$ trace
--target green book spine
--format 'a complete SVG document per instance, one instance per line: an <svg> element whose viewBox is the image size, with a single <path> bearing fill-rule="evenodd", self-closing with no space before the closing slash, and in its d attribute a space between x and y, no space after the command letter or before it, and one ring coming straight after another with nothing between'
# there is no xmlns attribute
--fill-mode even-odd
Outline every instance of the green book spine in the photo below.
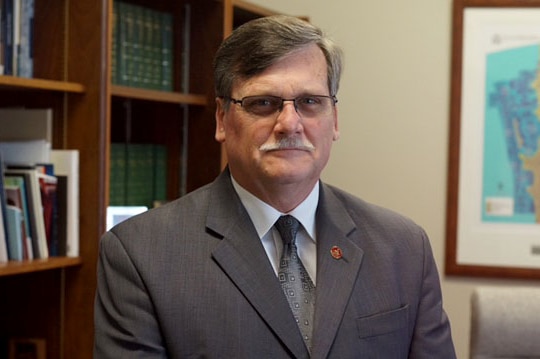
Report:
<svg viewBox="0 0 540 359"><path fill-rule="evenodd" d="M109 206L122 206L126 205L126 145L122 143L111 143L110 166L109 196Z"/></svg>
<svg viewBox="0 0 540 359"><path fill-rule="evenodd" d="M120 84L119 77L118 64L119 64L118 60L119 54L118 48L119 36L119 21L118 6L118 2L114 0L113 5L113 22L112 20L113 31L111 51L111 84Z"/></svg>
<svg viewBox="0 0 540 359"><path fill-rule="evenodd" d="M142 59L141 57L142 65L141 78L143 87L149 89L153 89L152 82L152 63L153 55L152 50L153 28L153 19L152 10L148 8L143 8L142 13L142 25L143 29L142 38Z"/></svg>
<svg viewBox="0 0 540 359"><path fill-rule="evenodd" d="M132 82L132 86L137 87L143 87L142 77L144 72L143 59L143 50L142 46L144 29L143 24L143 8L139 6L132 5L133 19L133 26L132 55L133 71Z"/></svg>
<svg viewBox="0 0 540 359"><path fill-rule="evenodd" d="M152 77L151 75L152 88L156 90L161 90L161 78L162 74L161 57L161 46L162 38L161 34L162 30L161 18L162 14L157 11L152 11L152 38L151 43L152 59Z"/></svg>
<svg viewBox="0 0 540 359"><path fill-rule="evenodd" d="M162 74L161 89L167 91L172 91L173 89L173 29L173 18L172 14L167 13L163 13L161 17L162 29Z"/></svg>
<svg viewBox="0 0 540 359"><path fill-rule="evenodd" d="M154 145L154 151L153 166L154 170L153 187L153 200L158 201L163 201L167 199L167 148L162 145Z"/></svg>
<svg viewBox="0 0 540 359"><path fill-rule="evenodd" d="M124 3L122 8L124 9L123 14L125 24L124 47L123 52L123 56L125 64L125 81L124 85L133 86L136 82L134 78L134 74L135 70L134 65L134 43L135 29L134 10L134 6L130 4Z"/></svg>
<svg viewBox="0 0 540 359"><path fill-rule="evenodd" d="M128 146L127 173L127 205L132 206L144 206L151 207L153 200L153 152L152 145L146 144L131 144Z"/></svg>
<svg viewBox="0 0 540 359"><path fill-rule="evenodd" d="M130 60L130 45L128 39L128 22L127 9L128 5L122 2L118 2L117 9L118 25L118 49L119 53L117 59L117 72L118 84L126 86L130 84L130 81L128 71L128 64Z"/></svg>

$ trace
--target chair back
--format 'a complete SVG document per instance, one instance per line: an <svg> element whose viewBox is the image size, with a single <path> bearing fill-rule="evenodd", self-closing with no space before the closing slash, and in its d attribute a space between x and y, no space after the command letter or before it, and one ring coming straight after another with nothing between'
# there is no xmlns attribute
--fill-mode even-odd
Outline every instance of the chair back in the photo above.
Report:
<svg viewBox="0 0 540 359"><path fill-rule="evenodd" d="M540 287L479 287L474 290L471 300L471 320L470 359L489 359L540 358Z"/></svg>

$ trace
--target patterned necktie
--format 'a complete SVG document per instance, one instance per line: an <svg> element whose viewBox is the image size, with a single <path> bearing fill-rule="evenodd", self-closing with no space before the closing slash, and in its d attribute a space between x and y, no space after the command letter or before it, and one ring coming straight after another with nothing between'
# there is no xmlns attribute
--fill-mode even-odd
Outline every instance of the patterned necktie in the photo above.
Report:
<svg viewBox="0 0 540 359"><path fill-rule="evenodd" d="M298 255L295 240L300 224L297 219L289 215L279 217L275 225L281 236L284 245L278 275L281 285L303 337L308 349L310 349L311 345L315 296L315 287Z"/></svg>

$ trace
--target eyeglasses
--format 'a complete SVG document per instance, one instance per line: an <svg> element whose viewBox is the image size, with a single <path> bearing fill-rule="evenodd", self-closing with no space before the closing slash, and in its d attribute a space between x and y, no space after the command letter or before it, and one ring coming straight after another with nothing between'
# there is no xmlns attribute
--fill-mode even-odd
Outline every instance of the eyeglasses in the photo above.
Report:
<svg viewBox="0 0 540 359"><path fill-rule="evenodd" d="M248 113L258 117L268 117L282 111L285 102L289 101L294 103L294 107L297 113L303 118L313 118L330 114L333 107L338 101L335 96L313 95L308 95L299 97L292 99L285 99L277 96L264 95L260 96L248 96L239 100L229 97L222 97L226 100L239 105Z"/></svg>

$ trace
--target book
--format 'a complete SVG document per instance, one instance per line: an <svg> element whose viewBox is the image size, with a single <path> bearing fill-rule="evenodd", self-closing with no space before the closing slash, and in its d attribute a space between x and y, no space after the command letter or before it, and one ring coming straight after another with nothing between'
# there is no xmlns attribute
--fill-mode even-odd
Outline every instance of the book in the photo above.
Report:
<svg viewBox="0 0 540 359"><path fill-rule="evenodd" d="M35 164L40 163L50 163L50 151L51 147L50 143L44 139L41 140L17 141L0 142L0 149L3 153L5 163L9 165Z"/></svg>
<svg viewBox="0 0 540 359"><path fill-rule="evenodd" d="M3 0L2 13L2 30L1 30L3 46L3 75L13 75L13 43L14 37L13 33L14 29L13 18L13 8L14 0Z"/></svg>
<svg viewBox="0 0 540 359"><path fill-rule="evenodd" d="M49 257L48 250L48 246L45 227L45 222L43 214L43 207L41 198L40 183L39 185L38 171L35 167L31 168L8 168L5 171L6 175L19 175L24 177L25 187L27 197L27 201L30 226L32 235L32 240L33 258L38 259L44 259Z"/></svg>
<svg viewBox="0 0 540 359"><path fill-rule="evenodd" d="M110 151L110 162L109 160L110 168L109 193L109 206L121 206L126 204L126 186L127 182L126 171L127 144L121 143L112 143Z"/></svg>
<svg viewBox="0 0 540 359"><path fill-rule="evenodd" d="M67 256L68 240L69 233L68 228L69 215L68 206L69 205L68 198L68 176L61 175L57 175L56 204L55 212L56 228L56 242L51 247L51 256Z"/></svg>
<svg viewBox="0 0 540 359"><path fill-rule="evenodd" d="M150 206L153 200L153 152L152 145L142 144L131 144L128 146L127 159L127 169L126 206Z"/></svg>
<svg viewBox="0 0 540 359"><path fill-rule="evenodd" d="M32 48L33 44L33 32L34 10L34 0L21 0L20 9L19 49L17 63L17 72L19 77L29 78L33 77L33 52Z"/></svg>
<svg viewBox="0 0 540 359"><path fill-rule="evenodd" d="M8 254L9 260L20 261L24 260L23 241L23 236L21 231L22 221L22 212L20 208L10 205L6 205L8 241Z"/></svg>
<svg viewBox="0 0 540 359"><path fill-rule="evenodd" d="M182 45L180 51L179 51L181 59L180 60L181 67L179 70L180 86L180 91L186 93L190 92L191 54L192 21L191 8L191 4L186 4L184 7L182 26Z"/></svg>
<svg viewBox="0 0 540 359"><path fill-rule="evenodd" d="M12 35L13 33L11 60L11 76L18 76L18 61L20 49L20 22L21 16L20 18L21 6L21 0L13 0L13 11L12 20L13 28Z"/></svg>
<svg viewBox="0 0 540 359"><path fill-rule="evenodd" d="M0 262L8 262L8 241L7 218L7 205L4 186L4 164L2 154L0 150Z"/></svg>
<svg viewBox="0 0 540 359"><path fill-rule="evenodd" d="M161 28L162 32L161 34L162 38L161 43L162 54L161 61L162 66L161 83L161 90L169 91L173 91L173 70L174 60L173 37L173 18L172 14L168 13L163 13L161 17Z"/></svg>
<svg viewBox="0 0 540 359"><path fill-rule="evenodd" d="M32 236L30 226L28 203L26 192L26 187L23 175L13 175L5 174L4 181L6 187L7 203L14 206L21 208L22 212L24 229L23 231L24 235L23 239L24 259L33 259L34 255L32 247ZM15 194L12 193L11 188L16 190Z"/></svg>
<svg viewBox="0 0 540 359"><path fill-rule="evenodd" d="M153 65L153 59L154 55L152 47L153 35L154 28L153 25L153 10L146 8L141 9L142 26L143 30L142 30L142 61L143 65L141 70L142 86L149 89L157 89L154 82Z"/></svg>
<svg viewBox="0 0 540 359"><path fill-rule="evenodd" d="M79 180L79 150L52 150L50 155L51 161L54 165L55 175L58 179L58 222L58 226L60 241L60 255L66 255L69 257L75 257L79 256ZM62 205L65 200L66 209ZM65 235L65 241L61 238ZM65 222L65 226L61 224Z"/></svg>
<svg viewBox="0 0 540 359"><path fill-rule="evenodd" d="M37 175L39 183L42 207L42 212L45 230L45 234L49 256L58 256L57 215L57 177L37 171Z"/></svg>
<svg viewBox="0 0 540 359"><path fill-rule="evenodd" d="M113 1L113 11L112 28L113 26L112 33L113 33L111 49L111 83L117 85L115 84L120 84L119 78L118 63L119 52L118 48L119 38L119 26L118 5L118 1Z"/></svg>
<svg viewBox="0 0 540 359"><path fill-rule="evenodd" d="M0 141L17 141L44 140L52 144L53 122L53 110L49 108L36 109L20 108L0 108L0 137Z"/></svg>
<svg viewBox="0 0 540 359"><path fill-rule="evenodd" d="M26 218L26 210L23 197L23 192L21 186L7 183L10 178L6 178L5 184L6 196L7 205L15 207L19 209L20 213L20 241L22 248L22 259L32 259L32 255L28 253L31 252L31 244L29 244L30 240L28 236L27 223Z"/></svg>
<svg viewBox="0 0 540 359"><path fill-rule="evenodd" d="M165 146L155 145L153 147L153 196L152 194L153 203L167 201L167 149Z"/></svg>
<svg viewBox="0 0 540 359"><path fill-rule="evenodd" d="M122 28L125 32L125 36L123 38L124 42L124 46L122 54L125 64L125 68L121 69L124 71L126 81L124 84L132 87L136 82L134 78L135 66L135 48L134 44L135 30L134 9L134 5L123 3L120 9L122 9L121 18L122 23L121 24Z"/></svg>
<svg viewBox="0 0 540 359"><path fill-rule="evenodd" d="M130 44L127 38L128 32L128 22L126 19L126 9L125 11L126 4L119 1L114 1L117 5L117 20L118 35L113 35L113 39L116 39L118 43L116 47L118 52L116 64L117 66L116 76L118 80L118 84L126 86L130 85L130 80L128 76L128 70L127 70L131 52Z"/></svg>
<svg viewBox="0 0 540 359"><path fill-rule="evenodd" d="M151 40L151 55L150 53L151 61L151 72L152 70L151 79L151 85L152 89L159 90L161 89L161 78L162 74L161 57L161 43L162 39L161 32L161 12L157 11L150 11L151 21L152 25Z"/></svg>
<svg viewBox="0 0 540 359"><path fill-rule="evenodd" d="M142 77L144 70L144 66L143 59L145 55L143 52L144 50L142 45L144 26L143 28L142 10L142 6L130 5L132 17L133 25L132 54L132 84L130 84L134 87L143 87L143 81Z"/></svg>
<svg viewBox="0 0 540 359"><path fill-rule="evenodd" d="M5 44L4 35L4 25L3 27L4 19L4 0L0 0L0 75L4 75L4 42Z"/></svg>

